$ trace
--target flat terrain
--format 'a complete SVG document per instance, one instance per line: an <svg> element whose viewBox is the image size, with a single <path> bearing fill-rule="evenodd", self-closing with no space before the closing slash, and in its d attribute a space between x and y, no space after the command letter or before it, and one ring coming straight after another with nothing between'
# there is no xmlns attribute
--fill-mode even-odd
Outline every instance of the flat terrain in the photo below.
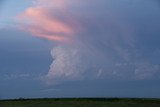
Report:
<svg viewBox="0 0 160 107"><path fill-rule="evenodd" d="M51 99L47 98L43 99L26 99L8 100L0 100L0 107L160 107L160 99L144 99L126 98L50 98Z"/></svg>

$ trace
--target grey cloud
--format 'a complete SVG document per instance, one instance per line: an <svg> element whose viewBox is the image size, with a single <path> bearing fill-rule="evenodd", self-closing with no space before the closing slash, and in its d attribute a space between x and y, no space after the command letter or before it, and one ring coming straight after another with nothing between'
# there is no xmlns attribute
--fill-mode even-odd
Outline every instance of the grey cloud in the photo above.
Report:
<svg viewBox="0 0 160 107"><path fill-rule="evenodd" d="M160 33L159 32L160 23L156 20L160 18L160 15L155 6L148 8L148 5L154 1L149 1L141 0L143 1L136 0L132 1L128 0L123 1L103 0L98 1L96 0L88 0L86 1L77 1L78 5L73 3L70 4L69 10L66 17L63 12L55 11L55 8L47 8L50 13L50 17L53 16L72 26L77 29L81 29L80 32L76 33L72 39L73 43L69 44L61 43L57 43L53 48L51 53L53 60L49 72L42 78L49 84L54 84L58 82L77 80L88 79L95 79L100 78L111 79L124 79L122 80L138 79L159 78L154 75L159 73L159 67L155 66L159 64L159 62L152 52L159 48L159 37ZM81 26L74 26L79 24ZM147 13L143 12L147 10ZM144 3L143 5L140 3Z"/></svg>
<svg viewBox="0 0 160 107"><path fill-rule="evenodd" d="M135 78L138 79L142 80L141 79L143 80L144 79L152 79L158 76L159 76L160 65L159 67L159 65L155 65L147 63L141 63L136 65L135 74Z"/></svg>
<svg viewBox="0 0 160 107"><path fill-rule="evenodd" d="M31 78L30 74L5 74L3 77L4 80L9 80L22 79L26 79Z"/></svg>

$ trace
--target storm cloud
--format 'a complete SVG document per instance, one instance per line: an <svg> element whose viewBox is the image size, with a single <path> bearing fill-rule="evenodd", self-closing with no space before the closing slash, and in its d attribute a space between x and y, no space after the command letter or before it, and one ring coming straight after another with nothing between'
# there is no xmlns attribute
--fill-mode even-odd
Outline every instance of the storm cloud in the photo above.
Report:
<svg viewBox="0 0 160 107"><path fill-rule="evenodd" d="M51 41L55 43L51 52L53 62L50 66L50 70L43 78L46 82L50 84L54 84L58 82L78 80L91 79L131 80L151 79L156 78L160 78L160 67L159 62L155 57L160 55L157 50L160 49L158 45L158 40L160 40L158 28L160 27L160 21L154 20L160 18L160 14L157 14L160 8L156 7L150 7L147 5L153 1L148 1L142 0L143 4L143 8L139 3L141 3L137 0L132 1L128 0L123 1L101 0L97 2L96 0L84 0L86 1L78 0L35 0L32 7L29 7L26 11L19 15L17 20L20 22L26 22L19 25L24 30L31 33L34 36L46 39ZM145 9L148 10L146 14L144 11Z"/></svg>

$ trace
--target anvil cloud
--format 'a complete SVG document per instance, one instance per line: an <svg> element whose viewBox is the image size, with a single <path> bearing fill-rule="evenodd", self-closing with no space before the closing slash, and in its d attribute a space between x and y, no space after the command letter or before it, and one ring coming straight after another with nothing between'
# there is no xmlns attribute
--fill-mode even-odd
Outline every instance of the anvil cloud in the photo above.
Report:
<svg viewBox="0 0 160 107"><path fill-rule="evenodd" d="M68 6L66 1L64 0L56 1L58 0L36 0L34 5L32 6L34 7L29 7L25 12L18 16L18 20L25 23L25 24L23 23L23 29L28 31L30 32L35 36L50 40L57 41L65 41L67 40L76 33L77 30L79 25L78 26L74 18L70 14L67 6ZM77 27L75 30L75 26Z"/></svg>

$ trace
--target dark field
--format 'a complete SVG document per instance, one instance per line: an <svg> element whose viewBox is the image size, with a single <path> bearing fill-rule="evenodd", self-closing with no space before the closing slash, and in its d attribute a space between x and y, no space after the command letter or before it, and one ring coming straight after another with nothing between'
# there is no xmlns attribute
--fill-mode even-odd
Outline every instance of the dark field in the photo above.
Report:
<svg viewBox="0 0 160 107"><path fill-rule="evenodd" d="M126 98L55 98L51 99L48 98L44 99L26 99L8 100L1 100L0 103L0 107L160 107L160 99L144 99Z"/></svg>

